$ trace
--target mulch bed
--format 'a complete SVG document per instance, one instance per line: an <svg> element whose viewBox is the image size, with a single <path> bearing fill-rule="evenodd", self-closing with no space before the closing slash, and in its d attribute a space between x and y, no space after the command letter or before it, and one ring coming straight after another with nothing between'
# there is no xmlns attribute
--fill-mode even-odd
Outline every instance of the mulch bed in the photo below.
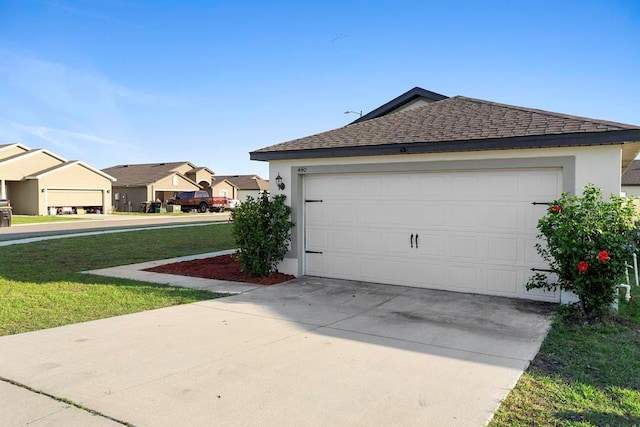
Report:
<svg viewBox="0 0 640 427"><path fill-rule="evenodd" d="M144 270L145 271L210 279L214 279L249 283L261 285L271 285L294 279L293 275L276 272L267 277L254 277L241 271L241 265L235 254L229 254L208 258L186 261L149 268Z"/></svg>

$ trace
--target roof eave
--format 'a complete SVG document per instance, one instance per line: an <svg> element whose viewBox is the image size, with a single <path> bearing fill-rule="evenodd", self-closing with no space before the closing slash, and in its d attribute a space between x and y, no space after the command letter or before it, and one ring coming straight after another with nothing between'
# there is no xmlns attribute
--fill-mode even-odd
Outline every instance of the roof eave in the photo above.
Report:
<svg viewBox="0 0 640 427"><path fill-rule="evenodd" d="M640 129L638 130L630 130L584 133L578 133L521 137L446 141L438 142L421 142L393 143L363 146L310 149L279 151L255 151L250 153L250 160L265 161L314 158L367 156L401 154L416 154L454 152L496 150L559 147L620 144L632 141L640 141Z"/></svg>

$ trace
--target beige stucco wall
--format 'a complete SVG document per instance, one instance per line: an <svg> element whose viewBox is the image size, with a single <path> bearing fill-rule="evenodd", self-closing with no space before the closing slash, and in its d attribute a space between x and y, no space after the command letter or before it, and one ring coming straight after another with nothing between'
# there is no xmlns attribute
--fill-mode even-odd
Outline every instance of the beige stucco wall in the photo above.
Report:
<svg viewBox="0 0 640 427"><path fill-rule="evenodd" d="M640 197L640 186L633 186L623 185L620 190L628 196L636 197Z"/></svg>
<svg viewBox="0 0 640 427"><path fill-rule="evenodd" d="M114 184L112 191L112 204L114 210L122 212L138 212L142 203L149 201L148 191L146 187L119 187ZM117 194L118 200L115 200Z"/></svg>
<svg viewBox="0 0 640 427"><path fill-rule="evenodd" d="M13 213L21 215L38 215L40 214L38 202L39 202L39 195L38 182L35 180L26 180L24 181L17 181L8 183L7 190L7 196L11 201Z"/></svg>
<svg viewBox="0 0 640 427"><path fill-rule="evenodd" d="M18 146L12 145L0 149L0 159L5 159L12 156L26 152L29 149L24 149Z"/></svg>
<svg viewBox="0 0 640 427"><path fill-rule="evenodd" d="M20 180L27 176L35 174L48 168L62 164L62 161L44 152L37 152L30 155L21 157L16 159L10 160L4 162L0 161L0 178L7 180Z"/></svg>
<svg viewBox="0 0 640 427"><path fill-rule="evenodd" d="M258 199L260 196L262 192L261 190L239 190L238 193L238 197L237 197L240 202L242 202L246 201L247 197L251 197L254 199Z"/></svg>
<svg viewBox="0 0 640 427"><path fill-rule="evenodd" d="M218 183L212 187L212 195L217 197L221 197L225 194L222 194L222 190L225 190L227 193L227 197L231 199L238 199L238 192L237 188L228 182L224 181L219 183Z"/></svg>
<svg viewBox="0 0 640 427"><path fill-rule="evenodd" d="M293 199L299 195L291 192L300 190L291 183L299 179L297 170L304 170L304 166L365 165L372 165L399 164L408 164L414 162L452 162L479 161L487 161L500 160L502 166L509 163L509 159L533 159L537 162L544 163L544 157L553 158L567 157L574 159L573 175L564 181L571 183L571 187L563 190L572 193L580 193L587 183L592 183L602 188L604 195L619 194L621 186L622 145L611 145L609 146L599 146L512 150L494 150L460 153L414 154L409 155L405 154L382 156L343 157L329 158L274 161L269 162L270 190L272 195L285 194L288 202L293 208L295 214L302 211L302 200ZM302 244L301 236L294 236L298 241L296 250L290 252L278 268L281 272L297 275L302 271L299 264ZM287 187L280 191L276 186L276 177L279 173ZM298 219L296 233L302 234L303 226Z"/></svg>
<svg viewBox="0 0 640 427"><path fill-rule="evenodd" d="M39 207L38 209L39 215L47 215L49 206L60 206L81 207L81 203L86 206L96 206L95 203L99 201L101 212L110 212L112 208L111 203L111 199L112 181L106 177L80 164L73 164L68 166L44 175L38 180ZM70 193L67 200L63 197L57 196L50 199L49 192L54 192L59 193L59 189ZM87 191L91 192L92 196L83 195L82 194ZM79 195L73 195L73 191L78 191ZM99 196L95 195L97 191L101 194Z"/></svg>
<svg viewBox="0 0 640 427"><path fill-rule="evenodd" d="M192 170L192 167L187 164L186 164L179 166L172 170L174 170L184 175L185 175L190 171Z"/></svg>
<svg viewBox="0 0 640 427"><path fill-rule="evenodd" d="M186 175L188 178L201 185L205 182L209 187L211 185L212 181L212 175L211 173L206 171L207 170L199 170L196 172L188 172Z"/></svg>

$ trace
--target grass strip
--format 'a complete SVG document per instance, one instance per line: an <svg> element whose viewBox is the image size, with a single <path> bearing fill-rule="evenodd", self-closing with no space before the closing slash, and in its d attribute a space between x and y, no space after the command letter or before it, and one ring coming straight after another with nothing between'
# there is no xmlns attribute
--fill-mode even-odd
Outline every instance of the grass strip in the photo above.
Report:
<svg viewBox="0 0 640 427"><path fill-rule="evenodd" d="M510 426L640 426L640 324L632 320L640 311L637 303L623 304L622 316L599 324L582 324L564 310L560 310L538 354L494 416L490 427Z"/></svg>
<svg viewBox="0 0 640 427"><path fill-rule="evenodd" d="M234 244L228 223L214 225L157 229L52 240L12 246L0 247L0 335L14 334L164 307L216 298L222 295L205 291L130 280L89 275L80 273L82 271L196 254L234 248Z"/></svg>

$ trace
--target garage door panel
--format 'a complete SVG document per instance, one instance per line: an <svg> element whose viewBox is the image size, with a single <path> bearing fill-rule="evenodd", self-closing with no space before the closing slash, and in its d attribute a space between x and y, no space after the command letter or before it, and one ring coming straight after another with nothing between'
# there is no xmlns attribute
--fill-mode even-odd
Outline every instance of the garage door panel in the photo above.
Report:
<svg viewBox="0 0 640 427"><path fill-rule="evenodd" d="M471 199L475 199L480 192L482 191L478 181L479 181L478 177L467 174L452 174L450 182L450 192Z"/></svg>
<svg viewBox="0 0 640 427"><path fill-rule="evenodd" d="M488 269L487 274L487 290L491 291L496 294L500 294L504 296L517 297L518 291L518 271L505 269Z"/></svg>
<svg viewBox="0 0 640 427"><path fill-rule="evenodd" d="M448 187L447 178L440 174L420 174L416 176L415 182L416 190L416 195L420 196L420 200L443 200L449 192Z"/></svg>
<svg viewBox="0 0 640 427"><path fill-rule="evenodd" d="M422 227L440 227L445 226L448 214L448 208L441 202L429 202L427 203L422 203L419 211L416 216L416 224Z"/></svg>
<svg viewBox="0 0 640 427"><path fill-rule="evenodd" d="M497 206L493 206L487 210L486 215L487 219L486 226L490 229L505 229L517 230L521 228L519 219L521 218L520 211L517 206L511 206L499 205Z"/></svg>
<svg viewBox="0 0 640 427"><path fill-rule="evenodd" d="M543 258L539 254L535 247L536 244L539 243L544 244L540 240L534 239L526 239L525 262L532 267L541 268L545 268L546 264Z"/></svg>
<svg viewBox="0 0 640 427"><path fill-rule="evenodd" d="M539 219L545 215L548 207L545 205L532 205L526 209L525 219L525 223L524 228L531 232L536 232L538 231L537 227ZM548 200L543 200L544 203ZM536 201L535 199L532 200Z"/></svg>
<svg viewBox="0 0 640 427"><path fill-rule="evenodd" d="M548 202L557 198L560 194L562 190L561 187L561 183L558 179L557 174L551 173L539 173L537 174L532 174L521 177L524 181L524 189L523 194L532 199L535 198L541 198L540 202Z"/></svg>
<svg viewBox="0 0 640 427"><path fill-rule="evenodd" d="M47 195L47 202L48 206L61 207L67 206L72 207L97 206L102 206L103 200L102 190L48 190Z"/></svg>
<svg viewBox="0 0 640 427"><path fill-rule="evenodd" d="M385 243L384 236L381 232L367 231L360 231L358 237L359 246L359 250L364 253L368 252L377 253L384 251L387 247Z"/></svg>
<svg viewBox="0 0 640 427"><path fill-rule="evenodd" d="M478 270L473 266L459 266L453 267L451 266L447 268L447 273L449 277L448 283L449 283L452 289L467 291L472 291L477 289L479 283Z"/></svg>
<svg viewBox="0 0 640 427"><path fill-rule="evenodd" d="M510 238L498 238L490 237L488 240L488 244L487 259L491 262L500 262L498 263L506 262L514 264L518 262L518 239Z"/></svg>
<svg viewBox="0 0 640 427"><path fill-rule="evenodd" d="M447 256L453 259L459 260L462 262L466 261L471 262L475 261L478 257L478 238L474 236L467 236L458 234L448 236L447 243Z"/></svg>
<svg viewBox="0 0 640 427"><path fill-rule="evenodd" d="M305 272L312 275L441 289L553 301L559 301L559 294L539 291L528 292L525 287L531 268L546 268L535 249L538 219L546 213L546 206L531 206L532 201L546 202L559 197L562 182L560 170L533 170L436 172L383 174L307 175L304 179L305 198L318 197L323 203L307 203L305 214L305 250L320 251L324 254L306 254ZM419 234L418 247L411 248L410 237Z"/></svg>
<svg viewBox="0 0 640 427"><path fill-rule="evenodd" d="M512 199L513 195L518 193L520 182L518 174L509 174L501 173L503 174L498 174L488 177L487 191L486 195L489 200L508 200Z"/></svg>
<svg viewBox="0 0 640 427"><path fill-rule="evenodd" d="M446 244L447 240L444 234L425 231L421 231L418 233L418 249L416 249L420 257L433 259L446 258Z"/></svg>
<svg viewBox="0 0 640 427"><path fill-rule="evenodd" d="M324 228L309 227L305 230L306 244L306 249L316 251L325 251L328 247L328 231Z"/></svg>
<svg viewBox="0 0 640 427"><path fill-rule="evenodd" d="M560 290L551 291L547 291L542 289L536 289L526 290L526 287L524 290L524 297L537 300L548 301L558 301L560 296ZM531 271L524 273L524 283L528 282L532 278L535 273ZM557 276L551 275L549 280L553 281L557 280Z"/></svg>
<svg viewBox="0 0 640 427"><path fill-rule="evenodd" d="M478 224L478 218L479 214L477 206L466 204L455 204L451 203L448 218L448 224L450 227L459 228L475 229Z"/></svg>
<svg viewBox="0 0 640 427"><path fill-rule="evenodd" d="M358 241L358 232L345 229L339 229L330 232L330 243L328 249L329 250L347 251L352 252L359 248Z"/></svg>
<svg viewBox="0 0 640 427"><path fill-rule="evenodd" d="M373 203L364 201L358 206L359 216L359 222L364 225L371 226L380 226L385 224L384 219L384 210L381 206L379 202Z"/></svg>

